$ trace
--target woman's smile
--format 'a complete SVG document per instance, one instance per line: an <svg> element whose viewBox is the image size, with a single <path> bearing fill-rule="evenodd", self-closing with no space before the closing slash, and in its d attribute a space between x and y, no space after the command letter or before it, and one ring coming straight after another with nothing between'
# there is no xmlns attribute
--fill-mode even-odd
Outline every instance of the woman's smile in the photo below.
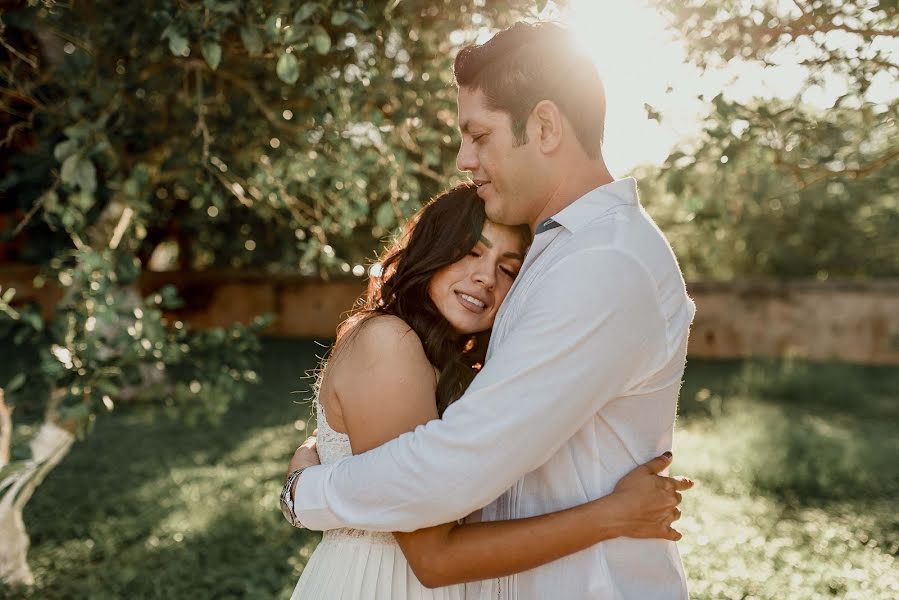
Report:
<svg viewBox="0 0 899 600"><path fill-rule="evenodd" d="M486 309L486 302L483 301L471 295L459 292L456 293L460 304L465 308L477 314L483 313Z"/></svg>

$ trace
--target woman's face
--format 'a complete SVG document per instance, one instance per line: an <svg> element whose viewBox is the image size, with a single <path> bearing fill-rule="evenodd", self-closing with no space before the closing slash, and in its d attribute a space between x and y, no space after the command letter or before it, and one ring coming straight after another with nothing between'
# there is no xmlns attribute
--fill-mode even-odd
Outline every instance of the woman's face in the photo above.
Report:
<svg viewBox="0 0 899 600"><path fill-rule="evenodd" d="M521 266L526 248L517 230L507 226L496 224L488 220L484 225L480 239L465 257L438 270L433 276L429 285L429 295L439 311L449 322L459 335L469 335L490 329L493 325L497 310L508 292Z"/></svg>

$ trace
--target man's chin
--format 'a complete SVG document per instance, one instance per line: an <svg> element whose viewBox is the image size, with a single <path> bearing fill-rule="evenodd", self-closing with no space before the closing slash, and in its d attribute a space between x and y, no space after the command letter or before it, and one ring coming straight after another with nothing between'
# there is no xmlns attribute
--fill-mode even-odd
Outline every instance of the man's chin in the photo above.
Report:
<svg viewBox="0 0 899 600"><path fill-rule="evenodd" d="M514 216L503 210L503 207L485 201L485 210L486 216L491 222L502 225L515 227L524 223L520 218L516 219Z"/></svg>
<svg viewBox="0 0 899 600"><path fill-rule="evenodd" d="M493 211L488 208L485 211L487 219L493 223L501 225L508 225L507 220L501 212Z"/></svg>
<svg viewBox="0 0 899 600"><path fill-rule="evenodd" d="M490 194L485 197L481 196L484 203L486 216L491 222L505 225L509 223L506 222L507 216L503 209L503 205L494 194Z"/></svg>

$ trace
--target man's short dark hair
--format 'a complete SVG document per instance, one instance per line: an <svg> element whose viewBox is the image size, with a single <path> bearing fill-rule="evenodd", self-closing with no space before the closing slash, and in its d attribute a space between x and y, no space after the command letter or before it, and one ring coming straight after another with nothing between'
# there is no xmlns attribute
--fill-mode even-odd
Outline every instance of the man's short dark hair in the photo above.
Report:
<svg viewBox="0 0 899 600"><path fill-rule="evenodd" d="M569 31L560 25L549 22L527 23L519 22L495 35L484 44L468 46L459 51L454 64L454 74L458 87L482 91L490 108L510 114L513 131L519 144L527 143L526 122L531 112L540 101L549 100L555 103L574 128L578 139L588 156L594 158L599 155L603 139L606 105L603 87L595 67L590 59L578 50Z"/></svg>

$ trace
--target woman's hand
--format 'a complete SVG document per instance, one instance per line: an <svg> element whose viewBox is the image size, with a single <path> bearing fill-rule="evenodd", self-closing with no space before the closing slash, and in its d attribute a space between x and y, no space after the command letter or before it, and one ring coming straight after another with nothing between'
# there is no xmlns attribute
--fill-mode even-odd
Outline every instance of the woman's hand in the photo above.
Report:
<svg viewBox="0 0 899 600"><path fill-rule="evenodd" d="M681 517L678 506L682 499L681 491L690 489L695 483L686 477L669 477L658 474L670 465L672 457L670 452L666 453L636 468L619 481L610 497L616 500L621 519L622 529L620 536L637 538L660 538L675 541L681 540L682 535L671 527L672 523Z"/></svg>
<svg viewBox="0 0 899 600"><path fill-rule="evenodd" d="M295 470L312 466L319 465L320 461L316 446L316 442L317 428L311 436L306 439L296 450L289 464L286 477ZM291 497L294 497L295 489L295 484L294 488L291 492Z"/></svg>

